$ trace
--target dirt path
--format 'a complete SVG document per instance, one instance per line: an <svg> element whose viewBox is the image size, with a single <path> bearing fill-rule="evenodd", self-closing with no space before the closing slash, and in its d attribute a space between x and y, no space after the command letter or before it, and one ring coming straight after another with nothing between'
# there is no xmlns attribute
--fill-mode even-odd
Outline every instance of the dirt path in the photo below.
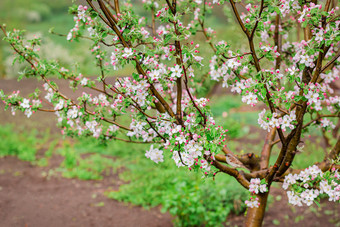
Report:
<svg viewBox="0 0 340 227"><path fill-rule="evenodd" d="M103 227L108 226L124 226L128 227L141 226L156 227L161 226L163 227L172 226L170 215L160 213L159 209L155 208L150 210L146 210L140 207L128 205L109 199L102 194L109 187L117 187L116 179L107 179L100 181L84 181L71 179L67 179L55 176L49 178L42 176L42 172L47 168L36 167L27 162L20 161L13 157L0 158L0 227L47 227L99 226Z"/></svg>

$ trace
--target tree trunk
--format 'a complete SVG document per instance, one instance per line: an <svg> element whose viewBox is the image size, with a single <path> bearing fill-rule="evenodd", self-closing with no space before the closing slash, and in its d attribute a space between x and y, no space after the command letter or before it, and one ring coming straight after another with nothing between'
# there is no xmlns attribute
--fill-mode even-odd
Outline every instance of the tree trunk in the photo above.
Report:
<svg viewBox="0 0 340 227"><path fill-rule="evenodd" d="M245 227L261 227L262 225L263 220L267 203L267 199L269 194L269 189L267 193L259 194L257 195L258 201L260 204L258 208L248 208L245 223Z"/></svg>

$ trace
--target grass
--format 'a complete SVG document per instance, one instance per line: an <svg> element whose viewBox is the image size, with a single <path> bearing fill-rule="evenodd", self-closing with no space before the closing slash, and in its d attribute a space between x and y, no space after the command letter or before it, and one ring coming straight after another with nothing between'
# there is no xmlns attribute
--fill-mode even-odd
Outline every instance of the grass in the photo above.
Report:
<svg viewBox="0 0 340 227"><path fill-rule="evenodd" d="M320 138L317 138L315 142L311 142L310 140L307 140L304 145L302 152L298 153L292 164L293 168L302 169L306 168L309 166L313 165L314 163L322 161L324 157L325 153L325 148L321 147L320 142Z"/></svg>
<svg viewBox="0 0 340 227"><path fill-rule="evenodd" d="M211 111L214 117L217 124L223 126L224 128L229 130L228 135L229 139L233 139L242 137L248 134L249 130L249 125L255 125L254 122L257 122L258 114L257 112L238 112L237 109L244 105L241 101L240 96L232 95L226 95L222 97L214 97L211 101Z"/></svg>
<svg viewBox="0 0 340 227"><path fill-rule="evenodd" d="M0 136L2 140L0 144L0 157L11 156L17 156L21 160L26 161L30 161L32 162L36 160L37 147L39 144L36 138L37 132L36 130L30 133L24 132L20 133L15 133L14 129L12 125L6 125L1 127Z"/></svg>
<svg viewBox="0 0 340 227"><path fill-rule="evenodd" d="M54 141L47 146L47 142L51 139L48 129L43 133L38 133L38 130L35 129L28 132L23 129L25 128L16 128L11 123L6 125L2 125L0 129L0 136L1 140L0 145L0 157L11 156L17 156L20 160L32 162L34 164L39 161L36 157L39 150L46 147L50 153L50 149L55 145Z"/></svg>

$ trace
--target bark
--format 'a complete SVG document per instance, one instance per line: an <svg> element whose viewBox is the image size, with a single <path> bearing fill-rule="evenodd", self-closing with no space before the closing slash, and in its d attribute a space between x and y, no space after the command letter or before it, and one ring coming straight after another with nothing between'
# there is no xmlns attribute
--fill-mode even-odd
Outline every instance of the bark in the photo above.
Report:
<svg viewBox="0 0 340 227"><path fill-rule="evenodd" d="M244 226L247 227L261 227L263 222L264 214L265 216L265 211L267 203L267 199L269 194L269 189L267 193L259 194L257 196L258 200L260 204L258 208L249 208L247 212L246 218Z"/></svg>
<svg viewBox="0 0 340 227"><path fill-rule="evenodd" d="M273 143L272 143L275 138L276 134L276 128L274 127L271 131L267 133L264 144L261 154L260 169L264 169L268 168L269 162L270 157L272 148L273 147Z"/></svg>

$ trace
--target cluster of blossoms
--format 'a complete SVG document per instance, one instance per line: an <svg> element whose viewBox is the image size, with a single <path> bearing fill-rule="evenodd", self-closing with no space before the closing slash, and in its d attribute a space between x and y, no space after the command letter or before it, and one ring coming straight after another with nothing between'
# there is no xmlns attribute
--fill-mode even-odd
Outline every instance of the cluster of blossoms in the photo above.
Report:
<svg viewBox="0 0 340 227"><path fill-rule="evenodd" d="M138 121L137 121L133 119L130 125L130 129L132 129L133 130L129 132L128 131L127 136L132 137L134 136L138 138L140 137L144 140L142 141L147 141L149 142L153 140L153 139L157 137L157 134L155 130L151 128L147 130L145 130L145 126L148 124L146 122Z"/></svg>
<svg viewBox="0 0 340 227"><path fill-rule="evenodd" d="M304 5L302 13L301 11L297 11L297 13L301 16L298 18L298 22L301 23L306 21L306 19L308 20L312 17L313 13L314 15L318 13L319 12L317 11L322 9L322 5L317 5L313 3L310 3L309 7L306 5Z"/></svg>
<svg viewBox="0 0 340 227"><path fill-rule="evenodd" d="M326 118L322 118L324 119L320 119L320 124L321 122L320 127L326 128L329 127L333 129L335 128L335 126L333 122Z"/></svg>
<svg viewBox="0 0 340 227"><path fill-rule="evenodd" d="M225 134L228 130L223 130L223 128L219 126L215 126L215 123L212 118L209 118L207 125L207 129L210 134L206 135L201 133L197 134L192 134L196 129L202 127L195 122L196 114L191 114L185 118L184 117L185 123L184 122L185 127L168 122L163 122L155 125L160 129L158 130L164 137L168 138L166 142L163 146L172 153L172 158L175 162L178 167L185 166L190 169L199 169L203 170L206 175L210 172L211 168L208 162L204 159L204 155L213 157L219 146L221 146L226 141ZM206 143L208 139L212 142ZM168 117L164 115L162 118Z"/></svg>
<svg viewBox="0 0 340 227"><path fill-rule="evenodd" d="M323 86L317 83L313 84L314 83L310 83L309 85L308 83L308 89L306 89L305 98L308 99L307 105L309 105L311 109L316 109L314 110L318 111L322 110L322 107L321 102L327 98L327 92L326 94L327 88L326 86Z"/></svg>
<svg viewBox="0 0 340 227"><path fill-rule="evenodd" d="M80 81L80 85L85 86L87 86L89 81L89 79L85 77L80 73L79 72L79 76L75 78L75 80Z"/></svg>
<svg viewBox="0 0 340 227"><path fill-rule="evenodd" d="M21 108L25 109L24 114L25 112L25 114L28 118L32 115L31 106L29 102L31 101L29 99L25 99L25 97L20 104L19 104ZM12 112L13 114L13 111Z"/></svg>
<svg viewBox="0 0 340 227"><path fill-rule="evenodd" d="M246 80L242 79L240 81L236 80L234 84L230 86L232 87L231 90L233 92L237 92L235 93L241 94L243 90L251 87L255 85L256 82L251 78L250 78ZM249 93L250 92L246 93L249 94Z"/></svg>
<svg viewBox="0 0 340 227"><path fill-rule="evenodd" d="M264 193L268 191L267 184L266 182L262 180L262 181L258 178L254 178L250 180L249 191L251 192L252 196L251 195L250 199L245 201L246 206L251 208L258 207L259 207L260 204L257 197L253 195L260 193Z"/></svg>
<svg viewBox="0 0 340 227"><path fill-rule="evenodd" d="M250 199L245 201L246 206L250 208L258 208L260 206L259 199L255 196L251 196Z"/></svg>
<svg viewBox="0 0 340 227"><path fill-rule="evenodd" d="M299 1L291 0L280 0L280 4L281 3L279 7L280 11L283 16L285 16L290 13L291 10L297 10L301 8L301 7L298 2Z"/></svg>
<svg viewBox="0 0 340 227"><path fill-rule="evenodd" d="M249 191L252 193L257 194L260 192L261 193L263 193L267 191L267 186L265 182L260 182L262 181L258 178L254 178L252 179L251 179L249 187Z"/></svg>
<svg viewBox="0 0 340 227"><path fill-rule="evenodd" d="M323 172L315 165L302 171L298 174L289 174L285 177L284 182L282 186L284 190L291 189L287 192L289 203L294 205L301 206L305 204L309 206L313 204L313 203L319 196L323 194L328 196L330 201L340 201L340 176L337 170L333 168L331 171Z"/></svg>
<svg viewBox="0 0 340 227"><path fill-rule="evenodd" d="M148 151L147 150L145 155L148 159L149 158L156 163L163 162L163 151L159 149L155 148L154 149L152 144L150 148Z"/></svg>
<svg viewBox="0 0 340 227"><path fill-rule="evenodd" d="M272 114L272 117L270 118L265 116L266 112L265 108L263 111L259 113L259 115L258 122L262 129L270 131L272 127L273 128L280 128L284 131L286 131L286 128L294 129L295 127L293 123L296 119L295 111L290 111L292 112L288 115L284 115L283 117L278 116L278 114L276 113Z"/></svg>
<svg viewBox="0 0 340 227"><path fill-rule="evenodd" d="M13 93L11 95L5 96L1 90L0 92L0 98L4 99L5 98L9 100L9 103L3 100L4 104L8 104L6 108L11 107L11 112L14 117L15 114L17 109L18 109L23 112L27 117L28 119L32 114L32 113L36 112L39 107L41 107L41 100L39 99L34 99L32 100L20 97L19 95L20 91L13 91Z"/></svg>
<svg viewBox="0 0 340 227"><path fill-rule="evenodd" d="M156 2L149 0L142 0L142 2L143 2L145 6L153 8L154 6L155 9L159 8L159 6L158 2Z"/></svg>
<svg viewBox="0 0 340 227"><path fill-rule="evenodd" d="M210 70L209 74L210 74L212 80L214 80L218 81L222 78L223 78L223 82L225 87L228 87L228 80L231 79L235 78L235 76L232 72L236 70L241 66L240 60L239 60L235 57L226 61L221 64L219 63L218 58L215 54L211 59L210 62L209 67L210 65ZM229 52L229 55L233 56L233 52ZM221 43L221 45L218 45L219 48L223 48ZM224 43L223 46L225 46Z"/></svg>
<svg viewBox="0 0 340 227"><path fill-rule="evenodd" d="M75 25L74 28L71 29L67 36L67 40L71 40L76 37L79 32L81 26L83 26L83 24L89 25L88 30L91 36L94 36L95 34L95 29L93 28L94 24L94 22L92 18L88 15L87 16L88 7L86 6L79 5L77 10L77 14L78 15L74 16Z"/></svg>

